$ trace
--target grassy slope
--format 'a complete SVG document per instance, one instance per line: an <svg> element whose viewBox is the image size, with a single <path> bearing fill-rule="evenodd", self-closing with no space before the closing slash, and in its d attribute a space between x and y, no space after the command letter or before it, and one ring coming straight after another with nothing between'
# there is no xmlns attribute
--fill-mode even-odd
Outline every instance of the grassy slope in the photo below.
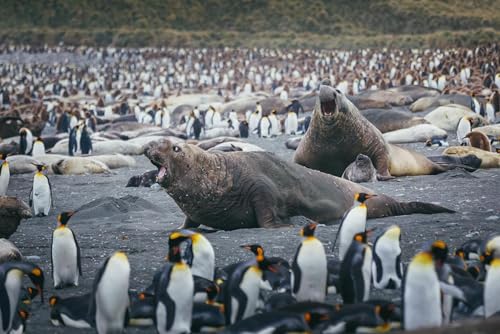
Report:
<svg viewBox="0 0 500 334"><path fill-rule="evenodd" d="M87 0L3 0L0 12L0 41L41 42L55 43L61 40L70 43L133 45L175 45L198 46L214 45L347 47L392 45L405 46L471 45L480 42L498 40L500 28L500 0L453 1L415 0L310 0L306 1L254 0L175 0L107 0L103 1Z"/></svg>

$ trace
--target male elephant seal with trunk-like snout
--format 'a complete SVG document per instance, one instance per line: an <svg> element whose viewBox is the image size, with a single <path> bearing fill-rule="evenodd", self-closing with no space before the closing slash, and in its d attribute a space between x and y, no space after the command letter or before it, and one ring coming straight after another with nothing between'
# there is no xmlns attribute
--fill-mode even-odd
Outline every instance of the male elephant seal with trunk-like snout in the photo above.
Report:
<svg viewBox="0 0 500 334"><path fill-rule="evenodd" d="M393 176L424 175L440 173L447 169L434 163L421 154L387 143L379 130L360 114L358 109L339 91L328 85L321 85L319 95L309 128L298 146L294 157L294 161L304 166L337 176L341 176L347 166L353 162L360 153L369 157L372 161L380 179L389 178Z"/></svg>
<svg viewBox="0 0 500 334"><path fill-rule="evenodd" d="M197 227L201 224L218 229L231 230L240 228L263 227L276 227L288 222L290 217L302 215L321 223L335 223L352 205L355 192L375 193L371 190L346 180L316 171L280 159L273 154L265 152L207 152L194 145L188 144L175 144L169 141L163 142L152 144L146 148L145 154L158 169L157 181L176 202L187 217L183 227L188 228ZM416 202L402 203L382 194L367 201L368 214L370 218L417 213L436 213L453 211L433 204Z"/></svg>

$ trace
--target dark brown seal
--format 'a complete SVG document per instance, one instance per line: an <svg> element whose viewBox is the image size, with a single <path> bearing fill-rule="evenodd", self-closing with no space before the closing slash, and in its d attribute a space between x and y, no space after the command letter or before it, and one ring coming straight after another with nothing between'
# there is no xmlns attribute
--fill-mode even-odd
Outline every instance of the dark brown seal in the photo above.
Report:
<svg viewBox="0 0 500 334"><path fill-rule="evenodd" d="M8 238L16 231L21 219L31 218L32 216L31 210L29 206L21 200L15 197L0 196L0 238Z"/></svg>
<svg viewBox="0 0 500 334"><path fill-rule="evenodd" d="M367 155L372 161L380 177L435 174L445 171L446 169L432 162L422 155L387 143L379 130L362 116L357 108L339 91L327 85L321 85L320 92L309 129L304 136L297 149L294 158L295 162L307 167L337 176L340 176L350 163L361 153Z"/></svg>
<svg viewBox="0 0 500 334"><path fill-rule="evenodd" d="M288 223L290 217L301 215L319 222L330 224L335 223L352 206L355 193L362 192L374 194L372 190L346 180L306 168L299 165L281 160L273 154L266 152L233 152L229 153L207 152L196 146L188 144L175 144L169 141L148 145L145 154L158 169L157 181L176 202L187 217L183 227L188 228L197 227L202 224L218 229L231 230L241 228L264 227L276 227ZM433 204L416 202L401 203L383 194L370 199L367 203L368 209L368 216L372 218L415 213L436 213L453 211Z"/></svg>
<svg viewBox="0 0 500 334"><path fill-rule="evenodd" d="M411 127L416 125L423 124L429 124L424 118L420 117L416 117L408 113L401 111L391 109L387 110L381 109L368 109L360 111L363 116L374 125L379 130L383 133Z"/></svg>

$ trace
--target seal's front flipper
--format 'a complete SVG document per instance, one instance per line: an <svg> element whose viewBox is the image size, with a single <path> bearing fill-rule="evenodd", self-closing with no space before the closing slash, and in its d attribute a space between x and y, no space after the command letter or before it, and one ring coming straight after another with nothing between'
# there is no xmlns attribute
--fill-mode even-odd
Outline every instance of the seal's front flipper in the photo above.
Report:
<svg viewBox="0 0 500 334"><path fill-rule="evenodd" d="M396 179L394 176L389 175L385 175L377 174L376 176L378 181L386 181Z"/></svg>

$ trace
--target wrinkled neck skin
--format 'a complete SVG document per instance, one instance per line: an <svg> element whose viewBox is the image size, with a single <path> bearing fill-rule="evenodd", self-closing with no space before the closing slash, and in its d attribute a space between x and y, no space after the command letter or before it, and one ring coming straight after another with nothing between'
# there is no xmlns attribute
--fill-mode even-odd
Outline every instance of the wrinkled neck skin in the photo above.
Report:
<svg viewBox="0 0 500 334"><path fill-rule="evenodd" d="M165 188L168 194L173 197L176 201L193 203L193 200L206 201L212 201L223 193L224 190L229 188L232 180L228 172L227 163L222 154L205 152L200 150L190 162L183 166L175 166L176 171L170 178L169 182ZM177 171L181 168L186 168L180 173Z"/></svg>

